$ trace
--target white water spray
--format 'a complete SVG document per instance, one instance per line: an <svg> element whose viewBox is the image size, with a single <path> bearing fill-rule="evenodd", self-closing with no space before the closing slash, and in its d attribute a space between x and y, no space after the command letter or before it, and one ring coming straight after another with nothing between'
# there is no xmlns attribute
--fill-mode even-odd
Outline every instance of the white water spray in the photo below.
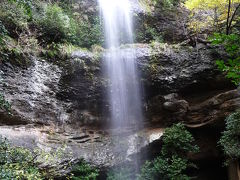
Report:
<svg viewBox="0 0 240 180"><path fill-rule="evenodd" d="M98 0L100 6L101 16L103 17L106 45L109 50L106 54L105 61L105 65L107 77L109 81L109 87L108 92L111 111L111 127L117 128L130 127L138 127L142 120L141 99L139 81L138 74L136 70L135 53L133 48L126 48L122 49L120 48L121 44L133 44L133 37L132 18L133 14L129 0Z"/></svg>

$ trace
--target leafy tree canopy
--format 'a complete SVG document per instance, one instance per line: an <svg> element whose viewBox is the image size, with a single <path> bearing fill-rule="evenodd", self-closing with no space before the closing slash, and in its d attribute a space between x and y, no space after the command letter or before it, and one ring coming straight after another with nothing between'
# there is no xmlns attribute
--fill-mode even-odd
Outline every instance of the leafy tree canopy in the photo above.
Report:
<svg viewBox="0 0 240 180"><path fill-rule="evenodd" d="M240 81L240 36L236 34L227 35L223 34L215 34L211 40L214 45L223 45L229 57L227 61L223 60L217 60L216 63L218 66L218 68L224 72L226 72L226 77L230 79L231 79L234 84L239 85Z"/></svg>
<svg viewBox="0 0 240 180"><path fill-rule="evenodd" d="M185 5L188 9L192 11L193 14L199 13L199 11L206 11L205 16L207 13L207 17L204 18L202 23L208 24L210 23L213 27L214 25L216 30L221 30L223 24L227 26L226 29L226 33L229 34L232 27L233 26L239 21L238 11L240 7L240 0L186 0Z"/></svg>

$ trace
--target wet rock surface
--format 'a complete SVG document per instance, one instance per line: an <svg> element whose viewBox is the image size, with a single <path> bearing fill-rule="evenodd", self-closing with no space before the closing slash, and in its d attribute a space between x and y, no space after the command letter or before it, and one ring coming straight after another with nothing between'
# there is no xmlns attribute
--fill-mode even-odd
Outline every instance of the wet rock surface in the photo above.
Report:
<svg viewBox="0 0 240 180"><path fill-rule="evenodd" d="M67 146L66 150L68 154L72 153L72 159L78 160L83 159L92 164L100 168L108 167L112 167L119 164L129 162L127 161L132 161L135 155L155 141L160 139L165 129L157 128L153 129L146 129L132 133L127 133L123 138L123 136L116 133L119 130L113 130L116 134L112 136L109 135L109 132L101 131L94 129L88 128L84 128L74 129L67 127L45 126L39 126L29 125L27 126L0 126L0 135L8 138L11 143L16 146L21 146L26 147L32 149L36 149L38 148L44 150L55 149Z"/></svg>
<svg viewBox="0 0 240 180"><path fill-rule="evenodd" d="M61 70L56 66L46 62L47 61L39 60L32 58L33 63L30 67L25 69L7 64L1 64L1 71L0 71L2 80L0 84L0 89L4 96L8 100L12 107L12 117L7 114L1 113L1 123L3 122L9 124L17 124L23 122L27 123L31 123L35 122L38 123L47 124L51 122L64 122L67 118L68 115L65 113L64 108L68 104L62 103L56 99L56 93L58 90L58 82L61 75Z"/></svg>
<svg viewBox="0 0 240 180"><path fill-rule="evenodd" d="M145 81L145 88L149 87L151 89L147 93L148 95L153 93L160 94L158 93L167 94L177 92L186 92L190 93L195 90L200 92L200 89L211 90L211 88L215 90L230 86L230 83L224 78L222 74L217 68L215 64L215 61L219 56L213 48L205 46L204 45L198 48L187 47L183 46L175 45L160 44L156 43L151 46L147 45L136 45L136 52L138 63L139 68Z"/></svg>
<svg viewBox="0 0 240 180"><path fill-rule="evenodd" d="M82 1L77 0L73 0L74 4L74 10L79 13L82 13L83 15L83 17L88 18L90 16L98 15L99 13L98 1L96 0L80 0ZM134 12L138 14L142 13L146 13L145 12L144 6L142 6L139 0L130 0L131 5Z"/></svg>
<svg viewBox="0 0 240 180"><path fill-rule="evenodd" d="M33 65L25 69L16 67L9 64L1 64L1 76L3 80L0 85L0 89L4 94L7 100L12 104L13 116L10 117L3 113L0 113L2 123L17 124L24 122L34 122L43 124L56 123L62 124L66 123L71 124L84 125L107 126L109 114L109 105L107 101L107 93L108 80L104 78L103 69L103 61L104 51L101 53L96 53L85 51L72 52L71 58L67 60L63 67L61 67L40 59L33 60ZM192 94L199 93L208 94L215 91L219 94L230 90L234 88L218 70L215 64L216 55L213 49L203 46L198 49L174 45L160 44L146 45L148 44L138 44L121 47L122 51L126 52L134 50L136 54L137 64L140 74L145 96L145 109L147 116L146 121L152 122L163 120L163 122L175 122L181 120L190 122L197 121L194 115L198 114L199 119L211 114L206 114L205 110L206 104L199 107L191 105ZM219 107L226 109L230 113L239 101L235 102L237 95L234 95L229 101L219 101ZM216 95L216 92L206 98L202 98L202 102L206 101ZM176 120L169 119L165 114L174 114ZM216 104L208 109L214 110Z"/></svg>

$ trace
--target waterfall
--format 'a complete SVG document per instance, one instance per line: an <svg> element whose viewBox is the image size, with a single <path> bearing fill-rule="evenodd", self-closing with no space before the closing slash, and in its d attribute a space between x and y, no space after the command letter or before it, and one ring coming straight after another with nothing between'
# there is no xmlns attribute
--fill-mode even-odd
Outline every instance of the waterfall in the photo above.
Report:
<svg viewBox="0 0 240 180"><path fill-rule="evenodd" d="M121 48L122 44L133 44L133 24L132 22L133 14L129 0L98 0L100 8L101 15L103 19L105 36L106 46L108 50L105 55L105 59L104 64L107 78L109 82L108 91L108 96L110 105L111 119L111 127L116 128L123 129L123 127L139 127L142 121L141 98L139 78L138 73L136 67L136 58L134 48Z"/></svg>

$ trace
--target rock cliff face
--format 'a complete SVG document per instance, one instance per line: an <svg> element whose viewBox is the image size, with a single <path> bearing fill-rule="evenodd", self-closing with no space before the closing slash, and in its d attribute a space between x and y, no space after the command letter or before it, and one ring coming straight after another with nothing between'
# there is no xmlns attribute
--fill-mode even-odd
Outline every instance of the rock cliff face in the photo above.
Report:
<svg viewBox="0 0 240 180"><path fill-rule="evenodd" d="M148 110L149 108L149 116L152 122L163 123L175 123L181 121L185 122L188 127L193 128L201 127L209 124L214 125L222 126L226 117L233 112L239 107L240 101L240 93L236 90L229 90L231 91L224 92L212 97L205 97L202 99L198 97L186 97L186 99L182 98L177 94L171 94L164 96L159 95L155 97L150 100Z"/></svg>
<svg viewBox="0 0 240 180"><path fill-rule="evenodd" d="M215 60L219 55L215 53L214 49L203 45L199 45L199 47L194 48L186 46L178 46L162 44L153 44L152 46L146 45L140 46L136 48L138 62L141 73L142 72L143 76L146 81L146 86L150 87L152 93L154 93L154 89L157 91L156 94L167 94L175 92L193 92L194 90L198 91L200 88L208 90L212 88L212 89L216 89L225 87L230 84L226 85L227 81L223 77L217 69L215 65Z"/></svg>
<svg viewBox="0 0 240 180"><path fill-rule="evenodd" d="M39 59L32 58L33 63L30 67L25 69L8 64L1 64L1 77L2 79L0 87L1 90L4 94L7 100L11 103L13 116L9 116L8 114L1 113L1 123L11 124L28 123L39 123L46 124L50 122L54 122L65 121L64 109L65 104L60 102L56 97L56 93L58 90L58 84L61 74L61 70L56 66Z"/></svg>
<svg viewBox="0 0 240 180"><path fill-rule="evenodd" d="M54 123L63 123L85 125L106 125L108 114L108 105L106 96L107 80L103 77L102 67L104 52L99 53L84 52L74 52L71 57L66 62L62 68L42 60L33 59L33 65L26 69L23 69L6 64L1 64L1 75L3 80L0 87L4 93L6 98L12 105L13 115L9 120L5 119L4 123L17 123L17 121L33 122L45 124ZM146 121L151 122L158 121L164 123L181 121L183 120L190 123L201 120L202 123L209 120L211 114L215 115L213 119L218 120L217 109L222 109L222 118L232 111L237 105L239 96L236 90L224 93L234 88L228 85L230 84L216 68L214 60L216 55L214 49L210 49L204 46L197 49L189 47L173 46L162 44L149 45L143 44L137 44L126 47L122 47L123 52L134 48L137 56L137 63L139 71L141 75L142 85L146 94L144 102L145 106ZM215 95L218 93L221 94L212 98L211 93ZM197 97L193 95L197 93L202 93ZM172 114L176 120L171 119Z"/></svg>

